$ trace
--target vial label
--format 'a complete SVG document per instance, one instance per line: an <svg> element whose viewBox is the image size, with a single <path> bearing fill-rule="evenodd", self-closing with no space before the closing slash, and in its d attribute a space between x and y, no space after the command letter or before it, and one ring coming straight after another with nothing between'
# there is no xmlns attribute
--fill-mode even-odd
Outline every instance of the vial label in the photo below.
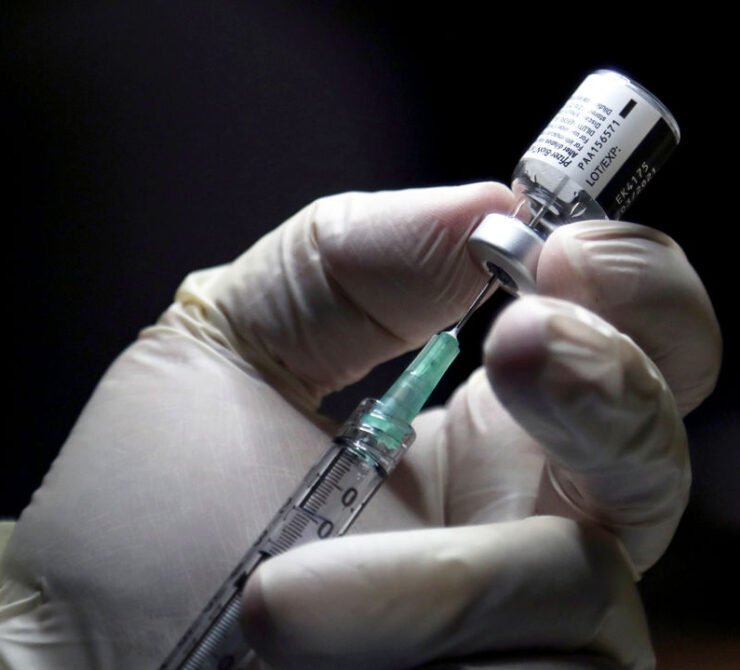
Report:
<svg viewBox="0 0 740 670"><path fill-rule="evenodd" d="M575 182L605 209L608 216L618 217L632 202L675 146L677 141L661 112L652 102L619 78L602 73L596 73L588 76L523 156L523 160L532 159L542 161L552 166Z"/></svg>

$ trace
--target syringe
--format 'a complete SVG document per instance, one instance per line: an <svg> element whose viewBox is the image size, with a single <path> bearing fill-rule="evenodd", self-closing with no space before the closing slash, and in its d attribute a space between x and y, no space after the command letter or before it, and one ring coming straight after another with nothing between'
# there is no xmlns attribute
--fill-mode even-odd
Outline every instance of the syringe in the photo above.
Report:
<svg viewBox="0 0 740 670"><path fill-rule="evenodd" d="M415 437L411 424L459 352L458 333L492 288L499 287L494 274L455 327L433 336L380 400L366 399L356 408L322 459L312 468L213 597L161 666L159 670L237 670L246 667L254 657L242 635L239 621L243 589L248 579L261 562L301 544L344 534L376 491L396 466Z"/></svg>

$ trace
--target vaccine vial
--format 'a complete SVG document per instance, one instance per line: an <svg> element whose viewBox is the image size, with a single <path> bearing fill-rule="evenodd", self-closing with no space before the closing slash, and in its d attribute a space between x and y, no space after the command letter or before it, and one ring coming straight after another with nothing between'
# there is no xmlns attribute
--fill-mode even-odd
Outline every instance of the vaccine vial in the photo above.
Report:
<svg viewBox="0 0 740 670"><path fill-rule="evenodd" d="M535 288L537 262L545 240L557 227L581 220L598 219L619 219L650 182L678 144L681 134L673 115L654 95L624 75L608 70L598 70L587 77L523 155L513 173L512 189L517 199L511 215L493 214L486 216L467 241L470 250L488 271L497 275L504 288L513 293L533 292Z"/></svg>

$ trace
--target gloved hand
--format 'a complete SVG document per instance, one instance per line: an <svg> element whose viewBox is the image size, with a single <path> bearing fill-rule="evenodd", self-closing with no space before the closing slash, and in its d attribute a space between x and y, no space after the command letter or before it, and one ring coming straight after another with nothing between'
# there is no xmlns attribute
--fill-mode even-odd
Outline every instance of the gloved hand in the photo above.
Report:
<svg viewBox="0 0 740 670"><path fill-rule="evenodd" d="M537 278L541 296L522 299L502 313L485 345L485 370L474 373L447 405L418 417L416 444L355 525L355 530L406 531L329 540L289 552L263 564L248 584L244 625L256 649L278 667L407 667L474 656L469 667L592 667L599 662L644 668L652 662L649 641L632 577L662 554L685 505L690 476L681 416L711 391L717 372L720 345L716 321L701 283L676 245L660 233L630 224L595 222L561 228L546 243ZM466 236L487 212L509 210L512 195L501 185L480 184L463 187L335 196L315 202L229 265L193 274L181 285L175 304L109 369L14 533L5 556L3 598L15 608L0 627L0 654L19 667L152 667L161 661L308 468L324 453L335 427L314 412L322 396L364 376L374 365L420 344L461 315L485 279L465 249Z"/></svg>

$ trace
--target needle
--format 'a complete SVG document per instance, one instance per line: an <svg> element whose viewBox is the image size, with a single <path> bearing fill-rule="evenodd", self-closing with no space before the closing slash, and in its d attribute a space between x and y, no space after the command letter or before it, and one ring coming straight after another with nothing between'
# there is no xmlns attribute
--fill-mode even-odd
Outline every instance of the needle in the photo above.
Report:
<svg viewBox="0 0 740 670"><path fill-rule="evenodd" d="M473 313L480 305L489 293L495 292L501 284L499 277L498 272L494 272L488 280L483 288L477 296L466 312L453 328L449 332L452 336L456 337L472 315Z"/></svg>

